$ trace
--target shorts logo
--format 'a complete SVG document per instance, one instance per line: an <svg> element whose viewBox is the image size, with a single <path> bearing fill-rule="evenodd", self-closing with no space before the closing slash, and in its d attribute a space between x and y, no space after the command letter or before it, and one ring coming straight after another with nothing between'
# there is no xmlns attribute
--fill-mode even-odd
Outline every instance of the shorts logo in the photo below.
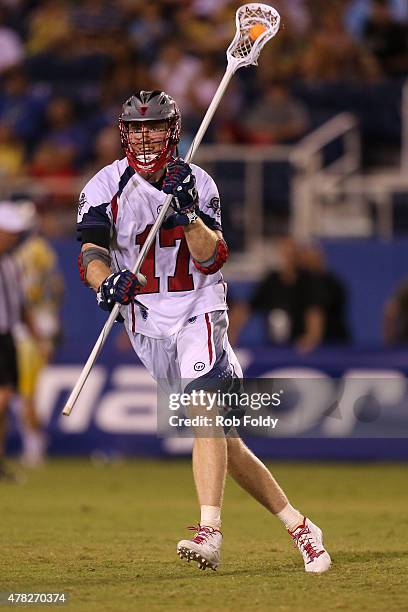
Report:
<svg viewBox="0 0 408 612"><path fill-rule="evenodd" d="M157 208L157 214L159 214L163 206L161 203Z"/></svg>
<svg viewBox="0 0 408 612"><path fill-rule="evenodd" d="M195 317L192 317L188 319L188 323L192 324L197 320L197 316L193 316Z"/></svg>
<svg viewBox="0 0 408 612"><path fill-rule="evenodd" d="M201 371L205 368L205 364L202 362L196 362L194 365L194 370L197 371Z"/></svg>

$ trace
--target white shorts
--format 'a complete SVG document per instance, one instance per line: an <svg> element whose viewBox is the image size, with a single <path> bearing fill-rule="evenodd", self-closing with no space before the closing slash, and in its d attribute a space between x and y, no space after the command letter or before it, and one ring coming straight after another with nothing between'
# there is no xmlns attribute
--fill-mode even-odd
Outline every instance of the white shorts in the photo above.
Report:
<svg viewBox="0 0 408 612"><path fill-rule="evenodd" d="M166 392L170 387L172 391L184 392L189 382L199 379L222 379L243 378L242 370L234 352L228 341L227 332L229 322L227 311L215 311L190 318L187 323L172 336L162 339L156 339L138 333L134 334L128 329L128 334L133 347L139 358L152 376Z"/></svg>

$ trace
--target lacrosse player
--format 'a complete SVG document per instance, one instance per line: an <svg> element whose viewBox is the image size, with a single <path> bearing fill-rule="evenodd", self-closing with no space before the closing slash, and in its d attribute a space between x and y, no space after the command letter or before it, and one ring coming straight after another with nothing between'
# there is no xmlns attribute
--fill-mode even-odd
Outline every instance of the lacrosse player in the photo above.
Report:
<svg viewBox="0 0 408 612"><path fill-rule="evenodd" d="M98 305L109 312L117 301L121 306L120 312L135 352L154 378L159 381L189 380L186 391L199 388L205 379L242 379L242 371L227 338L226 286L220 270L229 255L222 235L219 193L213 179L197 165L187 164L176 155L181 125L180 111L174 100L163 91L140 91L125 102L118 122L125 157L100 170L86 185L80 196L78 212L78 227L82 244L79 263L81 277L96 293ZM303 556L306 572L325 572L330 567L330 558L323 546L321 530L289 503L285 495L268 470L251 452L237 436L195 437L193 453L193 471L202 516L193 539L181 540L176 548L180 557L197 561L200 567L216 569L219 563L221 542L221 509L226 472L267 509L281 519ZM137 256L168 194L174 195L172 205L141 269L148 283L131 272Z"/></svg>

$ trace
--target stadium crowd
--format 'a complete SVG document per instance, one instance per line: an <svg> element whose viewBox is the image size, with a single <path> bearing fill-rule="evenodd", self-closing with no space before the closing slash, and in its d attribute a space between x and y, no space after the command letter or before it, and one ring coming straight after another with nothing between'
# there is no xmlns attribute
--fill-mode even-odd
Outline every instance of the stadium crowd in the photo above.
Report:
<svg viewBox="0 0 408 612"><path fill-rule="evenodd" d="M119 0L113 4L104 0L3 0L0 5L0 189L2 196L8 199L14 191L26 193L27 180L39 188L30 194L42 213L44 234L50 236L73 236L77 196L87 177L122 155L117 124L122 102L137 89L165 89L179 102L183 117L181 152L185 151L217 87L225 67L225 50L234 33L234 14L242 0L158 0L148 3L138 0ZM400 104L401 88L408 71L408 3L404 0L317 0L273 0L282 17L283 27L273 43L265 47L258 68L238 71L206 135L207 142L257 144L294 143L310 130L340 111L351 110L359 116L365 150L364 162L370 163L370 154L398 149L401 129ZM272 205L278 206L280 196L275 187Z"/></svg>
<svg viewBox="0 0 408 612"><path fill-rule="evenodd" d="M225 66L225 50L234 32L234 12L241 2L221 0L159 0L149 3L138 0L119 0L113 4L104 0L69 1L65 0L6 0L0 3L0 166L3 177L27 176L39 179L69 179L90 174L121 154L116 126L121 103L137 89L159 88L168 91L179 103L183 116L182 152L190 141L215 91ZM234 80L208 133L207 140L226 143L269 144L295 141L330 115L344 109L352 109L363 113L362 127L369 139L388 139L397 144L399 134L398 117L389 118L398 105L399 87L408 70L408 9L405 0L365 0L335 1L277 0L273 3L283 16L283 28L273 45L265 47L258 70L240 71ZM370 96L384 99L384 89L392 83L397 86L384 111L367 107L364 91L370 87ZM72 198L63 197L61 185L52 201L55 206L70 206ZM342 89L342 103L336 93L340 82Z"/></svg>

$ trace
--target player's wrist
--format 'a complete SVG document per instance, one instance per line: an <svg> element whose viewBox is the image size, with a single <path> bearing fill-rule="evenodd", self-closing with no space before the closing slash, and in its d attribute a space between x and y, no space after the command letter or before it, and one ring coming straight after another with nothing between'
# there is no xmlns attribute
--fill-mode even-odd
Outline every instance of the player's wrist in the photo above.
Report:
<svg viewBox="0 0 408 612"><path fill-rule="evenodd" d="M98 260L92 260L88 265L86 271L86 275L85 280L87 285L95 291L99 291L98 290L102 284L108 277L112 272L110 268L108 267L102 262Z"/></svg>
<svg viewBox="0 0 408 612"><path fill-rule="evenodd" d="M186 222L185 227L190 227L191 225L195 225L199 219L199 211L198 207L195 207L191 209L186 211L182 211L181 214L186 218Z"/></svg>
<svg viewBox="0 0 408 612"><path fill-rule="evenodd" d="M110 271L105 275L99 275L95 276L89 275L86 279L88 286L96 292L98 292L103 284L110 275L112 271Z"/></svg>
<svg viewBox="0 0 408 612"><path fill-rule="evenodd" d="M204 225L205 228L205 225L199 215L197 213L196 219L192 222L183 226L184 233L187 235L201 230Z"/></svg>

